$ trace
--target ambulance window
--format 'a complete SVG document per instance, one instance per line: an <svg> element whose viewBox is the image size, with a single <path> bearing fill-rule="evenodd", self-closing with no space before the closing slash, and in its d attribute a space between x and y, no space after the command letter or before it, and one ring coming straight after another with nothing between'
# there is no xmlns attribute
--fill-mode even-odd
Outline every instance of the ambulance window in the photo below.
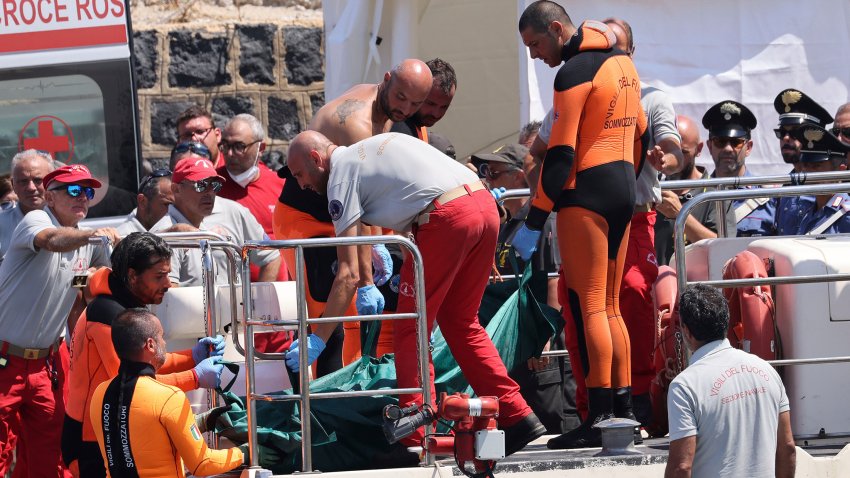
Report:
<svg viewBox="0 0 850 478"><path fill-rule="evenodd" d="M86 165L104 185L97 193L90 206L88 217L94 217L127 214L135 205L139 159L137 116L132 84L132 71L128 59L122 59L4 69L0 61L0 174L10 173L10 160L19 151L30 148L51 152L56 160L67 163Z"/></svg>
<svg viewBox="0 0 850 478"><path fill-rule="evenodd" d="M103 179L108 175L106 164L106 134L104 120L104 99L100 88L92 79L82 75L65 75L0 81L0 153L5 171L9 169L9 161L19 150L35 149L49 152L55 160L68 164L84 164L90 169L93 175Z"/></svg>

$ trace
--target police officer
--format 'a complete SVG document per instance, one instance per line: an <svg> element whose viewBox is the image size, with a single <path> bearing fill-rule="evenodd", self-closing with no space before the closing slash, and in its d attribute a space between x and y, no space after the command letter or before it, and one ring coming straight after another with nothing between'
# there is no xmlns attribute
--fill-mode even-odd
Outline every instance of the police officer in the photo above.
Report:
<svg viewBox="0 0 850 478"><path fill-rule="evenodd" d="M819 104L799 90L793 89L785 89L777 95L774 101L774 107L779 116L779 125L774 131L777 138L780 142L781 154L785 163L794 165L794 172L801 171L799 161L801 149L801 143L794 138L794 131L805 125L814 124L824 127L834 121L831 115Z"/></svg>
<svg viewBox="0 0 850 478"><path fill-rule="evenodd" d="M702 118L702 124L709 132L708 148L715 165L715 170L711 176L719 178L752 176L746 168L745 161L752 151L753 144L750 133L757 126L757 120L751 111L744 105L732 100L727 100L716 104L709 109ZM766 198L752 198L744 200L737 200L728 205L726 213L733 215L738 237L774 235L774 224L775 205ZM744 186L750 188L757 186Z"/></svg>
<svg viewBox="0 0 850 478"><path fill-rule="evenodd" d="M804 196L788 198L777 212L776 223L778 234L787 235L842 233L850 232L850 196L846 192L833 195ZM794 132L795 139L801 143L800 165L803 172L819 172L842 171L847 169L847 155L850 151L850 144L844 143L820 125L807 125Z"/></svg>

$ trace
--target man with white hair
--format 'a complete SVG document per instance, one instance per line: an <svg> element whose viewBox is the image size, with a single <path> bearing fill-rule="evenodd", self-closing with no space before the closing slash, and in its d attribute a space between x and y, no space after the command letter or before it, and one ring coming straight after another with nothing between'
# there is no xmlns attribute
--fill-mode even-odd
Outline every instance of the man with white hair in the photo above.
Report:
<svg viewBox="0 0 850 478"><path fill-rule="evenodd" d="M16 206L0 213L0 264L8 249L12 235L18 224L29 211L42 209L45 205L43 179L48 174L54 170L53 159L46 153L32 149L28 149L15 155L11 162L11 178L13 190L18 197L18 201Z"/></svg>
<svg viewBox="0 0 850 478"><path fill-rule="evenodd" d="M271 239L275 238L272 224L275 205L285 182L259 159L266 149L264 128L259 119L249 114L239 114L231 119L224 127L219 145L225 164L217 168L216 173L226 179L218 196L235 201L248 209ZM288 276L286 265L282 263L277 280L286 280ZM252 266L252 280L257 280L257 270Z"/></svg>

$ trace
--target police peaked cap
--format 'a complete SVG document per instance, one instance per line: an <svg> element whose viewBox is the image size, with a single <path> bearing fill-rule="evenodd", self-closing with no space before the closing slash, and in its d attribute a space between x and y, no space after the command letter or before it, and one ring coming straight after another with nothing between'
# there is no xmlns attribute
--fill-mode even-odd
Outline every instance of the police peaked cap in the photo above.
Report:
<svg viewBox="0 0 850 478"><path fill-rule="evenodd" d="M813 124L807 124L798 128L791 132L792 136L801 143L801 148L800 161L806 163L810 163L826 161L833 157L839 158L846 156L850 149L850 144L844 143L831 133L819 125Z"/></svg>
<svg viewBox="0 0 850 478"><path fill-rule="evenodd" d="M779 115L779 126L791 126L807 124L817 124L821 126L825 126L833 122L834 118L820 105L811 98L799 90L793 89L786 89L779 93L774 100L774 107Z"/></svg>
<svg viewBox="0 0 850 478"><path fill-rule="evenodd" d="M702 124L709 132L709 137L738 137L749 136L751 130L755 128L757 124L757 120L753 114L747 107L742 104L732 100L727 100L716 104L710 108L704 115L702 119Z"/></svg>

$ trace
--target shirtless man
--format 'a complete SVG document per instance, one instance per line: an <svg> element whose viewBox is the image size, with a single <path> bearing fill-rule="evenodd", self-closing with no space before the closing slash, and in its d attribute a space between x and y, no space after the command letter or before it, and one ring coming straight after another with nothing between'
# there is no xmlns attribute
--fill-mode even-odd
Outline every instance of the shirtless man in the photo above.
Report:
<svg viewBox="0 0 850 478"><path fill-rule="evenodd" d="M346 146L377 134L388 132L394 122L403 121L414 114L427 97L432 87L432 75L426 63L415 59L407 59L385 74L383 83L356 85L318 110L307 128L320 132L336 144ZM287 179L275 210L273 222L275 237L280 240L335 236L329 212L327 198L313 191L300 189L296 180L291 177L288 168L282 168L279 174ZM322 313L335 275L333 265L337 259L336 251L328 248L314 248L304 254L307 265L308 312L310 317L317 317ZM327 350L318 360L317 376L321 376L342 367L342 347L343 326L339 326L328 339ZM373 281L371 263L363 263L363 281L358 290L358 302L384 302ZM380 285L388 279L392 271L392 262L384 246L376 246L373 251L380 259L376 265L376 282ZM357 322L346 323L352 334L347 342L344 354L346 364L359 353L359 341L355 336L359 329ZM284 252L284 259L290 271L295 271L294 251ZM346 315L355 315L355 308L349 308ZM367 251L359 256L367 258L373 256ZM381 311L363 311L373 313Z"/></svg>

